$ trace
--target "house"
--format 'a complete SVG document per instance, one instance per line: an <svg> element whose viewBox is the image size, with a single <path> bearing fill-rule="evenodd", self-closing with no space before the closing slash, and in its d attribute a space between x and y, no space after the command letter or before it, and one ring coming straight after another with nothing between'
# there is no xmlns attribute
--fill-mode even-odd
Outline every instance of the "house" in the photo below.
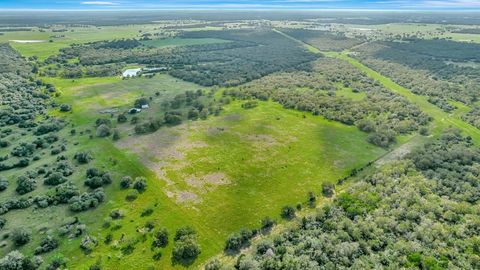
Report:
<svg viewBox="0 0 480 270"><path fill-rule="evenodd" d="M131 114L135 114L141 112L141 109L137 108L133 108L129 109L128 113Z"/></svg>

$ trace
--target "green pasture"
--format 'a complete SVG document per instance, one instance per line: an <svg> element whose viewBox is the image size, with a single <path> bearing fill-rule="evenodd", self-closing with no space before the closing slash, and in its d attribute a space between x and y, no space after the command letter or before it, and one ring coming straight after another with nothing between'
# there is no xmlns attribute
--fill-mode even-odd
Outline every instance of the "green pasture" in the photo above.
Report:
<svg viewBox="0 0 480 270"><path fill-rule="evenodd" d="M25 57L37 56L41 61L49 56L57 54L61 48L65 48L75 43L84 43L104 40L108 40L124 38L134 38L140 36L142 33L153 32L157 25L123 25L121 26L107 26L97 27L93 26L77 27L69 27L67 32L53 32L49 29L42 33L37 29L30 31L6 32L0 36L0 42L8 42ZM18 43L11 40L44 40L47 42L35 43ZM53 37L63 35L65 37Z"/></svg>
<svg viewBox="0 0 480 270"><path fill-rule="evenodd" d="M154 220L159 227L167 227L171 235L181 225L193 225L198 231L202 252L195 265L222 251L227 235L244 227L257 228L261 219L267 215L279 219L279 210L284 205L306 202L308 190L320 194L322 182L333 182L346 175L354 168L360 167L382 155L386 151L365 142L366 134L353 127L296 111L284 109L274 102L261 102L258 107L246 110L240 107L242 102L236 101L226 107L220 116L183 124L175 128L164 127L155 133L144 136L126 135L115 145L111 139L89 138L89 132L71 138L80 144L70 149L71 153L83 149L89 149L95 157L95 164L114 173L115 181L107 190L107 201L97 209L76 215L89 227L90 233L100 239L111 233L115 244L107 245L101 242L92 254L86 256L80 250L78 240L62 245L58 251L71 259L72 268L77 269L95 262L99 257L107 269L126 269L141 265L152 266L156 269L181 268L185 266L172 264L171 257L172 242L162 251L163 257L157 262L152 259L154 252L150 249L151 235L143 236L136 231L143 226L147 220ZM62 93L56 102L73 104L73 112L64 114L54 111L50 113L65 117L75 125L77 132L90 130L94 133L94 122L96 118L110 116L98 112L112 107L127 108L140 96L151 96L158 91L162 93L158 99L167 99L182 91L200 89L197 85L181 81L167 75L158 74L151 79L141 78L122 80L116 77L75 79L43 78L46 82L54 84ZM148 177L148 189L133 202L124 201L128 191L119 190L118 179L123 175L144 176ZM125 219L113 222L122 228L117 230L101 227L110 210L120 208L125 211ZM222 174L228 184L210 183L197 185L187 181L189 177L202 180L204 176ZM162 155L162 147L177 147L181 155L176 158ZM135 251L129 255L122 254L121 249L129 241L135 241ZM194 193L199 201L179 201L176 195ZM140 213L148 206L154 207L154 213L147 217L140 217ZM79 174L76 181L80 187L83 181L83 175ZM144 144L140 151L134 149L135 144ZM166 180L158 172L159 168L165 172ZM20 215L27 215L28 211L19 211Z"/></svg>

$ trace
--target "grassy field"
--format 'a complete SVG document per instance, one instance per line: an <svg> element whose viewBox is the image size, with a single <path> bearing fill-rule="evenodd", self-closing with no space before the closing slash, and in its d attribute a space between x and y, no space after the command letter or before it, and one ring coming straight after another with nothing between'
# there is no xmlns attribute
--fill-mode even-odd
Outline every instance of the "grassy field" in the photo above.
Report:
<svg viewBox="0 0 480 270"><path fill-rule="evenodd" d="M420 33L424 34L426 39L437 38L448 38L456 41L467 42L480 42L480 35L457 33L450 32L449 27L460 28L469 28L469 26L457 25L430 24L408 23L389 23L391 24L367 25L344 24L338 25L334 25L334 28L350 33L352 35L359 34L363 34L379 36L388 35L401 35L405 33L412 35Z"/></svg>
<svg viewBox="0 0 480 270"><path fill-rule="evenodd" d="M229 232L237 230L244 226L256 226L261 218L267 215L277 217L279 208L283 205L304 201L308 191L319 191L322 183L335 181L353 169L381 155L384 151L365 142L366 134L359 132L356 128L325 120L319 117L305 116L302 113L283 109L280 105L270 102L262 102L259 107L249 110L242 109L239 101L227 106L221 117L214 117L206 121L193 122L172 130L162 130L156 133L138 138L132 137L118 143L119 147L138 155L150 169L157 172L158 178L166 182L168 187L163 191L182 207L202 214L204 222L218 233L221 239Z"/></svg>
<svg viewBox="0 0 480 270"><path fill-rule="evenodd" d="M220 39L212 38L168 38L166 39L155 39L142 41L142 44L147 45L145 46L158 47L156 48L162 47L179 46L198 45L229 42L230 41Z"/></svg>
<svg viewBox="0 0 480 270"><path fill-rule="evenodd" d="M136 231L143 227L147 220L152 220L159 226L168 228L172 236L178 227L188 224L198 229L202 252L195 264L202 263L208 258L221 252L227 235L244 227L258 227L261 218L268 215L279 219L279 209L284 205L305 202L308 190L319 194L322 182L333 182L346 175L354 168L361 166L383 154L385 150L372 146L365 141L366 134L353 127L284 108L274 102L261 102L258 107L248 110L241 108L241 102L237 101L225 107L225 111L218 117L210 117L204 121L188 122L174 128L163 128L153 134L141 136L125 136L114 145L111 139L89 138L88 134L74 137L79 146L69 150L92 149L95 159L95 164L113 172L116 180L108 189L108 201L95 210L80 214L82 221L88 225L90 233L102 239L108 234L113 234L114 244L108 245L101 243L93 253L87 256L80 253L78 239L62 246L60 252L71 259L73 268L92 264L100 257L108 269L126 269L142 265L155 267L155 269L182 268L182 265L173 265L170 257L173 239L162 252L162 258L156 262L152 260L153 253L150 249L151 235L143 236ZM158 75L151 79L141 78L122 80L116 77L79 79L73 80L45 78L63 93L57 102L73 104L73 112L66 115L78 131L93 130L94 119L107 116L98 112L112 108L129 108L136 97L153 95L157 90L162 93L159 98L167 99L180 92L202 88L196 85L178 80L167 75ZM123 175L144 176L148 178L148 190L132 203L124 200L127 192L118 188L118 179ZM114 222L122 229L102 228L100 221L105 219L111 209L123 209L126 218ZM134 253L124 256L120 249L130 241L136 242ZM148 206L155 208L153 214L147 217L140 217L141 212ZM79 175L76 181L83 181L83 175ZM152 112L159 104L153 103Z"/></svg>
<svg viewBox="0 0 480 270"><path fill-rule="evenodd" d="M2 35L0 35L0 42L8 42L25 57L36 56L41 60L47 58L48 56L57 54L61 48L67 47L74 43L84 43L104 40L108 40L124 38L132 38L137 37L143 33L154 31L155 25L126 25L124 26L108 26L96 27L92 26L82 27L68 27L69 31L63 32L54 32L50 29L44 32L40 32L39 30L28 31L6 32ZM42 40L47 41L40 43L21 43L15 42L12 40ZM55 38L54 36L60 36L64 34L64 37L59 37Z"/></svg>

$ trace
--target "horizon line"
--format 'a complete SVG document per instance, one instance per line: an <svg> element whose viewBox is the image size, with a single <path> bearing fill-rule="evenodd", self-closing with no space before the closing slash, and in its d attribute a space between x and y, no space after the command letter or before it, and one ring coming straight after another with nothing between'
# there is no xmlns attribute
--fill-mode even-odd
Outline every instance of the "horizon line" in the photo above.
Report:
<svg viewBox="0 0 480 270"><path fill-rule="evenodd" d="M9 11L98 11L102 12L121 11L357 11L362 12L368 11L372 12L376 11L399 12L479 12L480 8L460 8L448 9L444 8L426 9L394 9L372 8L320 8L316 9L300 8L277 8L273 7L257 8L186 8L175 8L156 8L152 9L142 8L125 8L111 9L113 8L105 9L59 9L51 8L47 9L41 8L0 8L0 12Z"/></svg>

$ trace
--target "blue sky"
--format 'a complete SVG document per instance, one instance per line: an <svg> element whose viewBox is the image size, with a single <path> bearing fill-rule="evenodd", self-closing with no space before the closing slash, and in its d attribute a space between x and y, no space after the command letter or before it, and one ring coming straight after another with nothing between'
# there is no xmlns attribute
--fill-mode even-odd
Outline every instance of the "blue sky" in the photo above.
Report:
<svg viewBox="0 0 480 270"><path fill-rule="evenodd" d="M480 10L480 0L359 0L355 1L349 0L243 0L158 0L154 1L150 0L72 0L55 0L51 1L41 0L0 0L0 9L76 9L80 10L95 9L111 9L115 10L128 9L383 9L394 10L398 9L417 10L449 10L454 9L471 10L473 9Z"/></svg>

